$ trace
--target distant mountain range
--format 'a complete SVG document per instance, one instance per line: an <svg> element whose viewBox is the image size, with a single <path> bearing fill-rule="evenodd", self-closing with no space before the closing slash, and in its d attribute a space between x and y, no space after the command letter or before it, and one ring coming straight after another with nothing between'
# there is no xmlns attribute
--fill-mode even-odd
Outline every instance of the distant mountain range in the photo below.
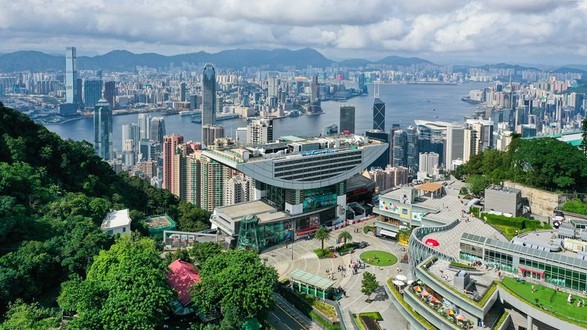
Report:
<svg viewBox="0 0 587 330"><path fill-rule="evenodd" d="M319 67L326 67L336 63L341 67L360 68L365 68L369 66L385 65L393 67L417 65L436 65L430 61L416 57L389 56L377 61L372 61L364 59L351 59L338 62L329 59L314 49L307 48L297 50L279 49L272 50L242 49L227 50L216 53L199 52L168 56L152 53L137 54L124 50L114 50L103 55L78 57L78 69L83 70L132 71L138 66L144 66L156 68L179 66L185 63L195 64L212 63L219 67L238 69L244 67L260 67L268 69L279 69L285 66L294 66L298 68L304 68L308 66ZM65 56L52 55L36 51L19 51L11 53L0 54L0 72L65 70ZM476 66L484 69L495 68L513 68L517 70L541 70L536 68L500 63L490 65ZM577 64L564 66L551 72L576 72L587 74L587 66ZM460 65L454 68L459 71L464 70L472 66Z"/></svg>

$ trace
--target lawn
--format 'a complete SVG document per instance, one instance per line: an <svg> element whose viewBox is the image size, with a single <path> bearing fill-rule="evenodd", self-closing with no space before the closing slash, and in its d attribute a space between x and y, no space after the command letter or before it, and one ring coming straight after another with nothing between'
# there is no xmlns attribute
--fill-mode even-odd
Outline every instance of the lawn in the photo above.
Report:
<svg viewBox="0 0 587 330"><path fill-rule="evenodd" d="M390 266L394 264L398 261L396 256L388 252L381 251L375 250L371 250L373 251L369 251L363 252L360 256L361 260L366 263L371 265L380 266Z"/></svg>
<svg viewBox="0 0 587 330"><path fill-rule="evenodd" d="M568 295L565 291L558 292L551 288L539 285L535 285L535 292L532 292L532 284L528 282L518 282L513 278L505 277L502 281L503 285L508 288L531 305L540 307L555 314L555 316L567 321L584 326L587 326L587 306L583 306L577 307L577 299L584 300L587 304L587 297L582 297L573 295L573 301L570 305L567 301Z"/></svg>

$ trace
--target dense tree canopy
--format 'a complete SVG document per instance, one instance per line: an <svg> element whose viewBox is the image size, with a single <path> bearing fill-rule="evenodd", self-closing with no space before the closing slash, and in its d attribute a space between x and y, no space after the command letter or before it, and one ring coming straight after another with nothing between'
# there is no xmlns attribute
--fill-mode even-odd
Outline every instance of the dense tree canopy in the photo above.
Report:
<svg viewBox="0 0 587 330"><path fill-rule="evenodd" d="M32 301L41 301L41 308L54 307L60 284L70 279L83 283L88 269L100 251L108 249L112 244L112 238L102 233L99 226L109 209L129 208L133 220L132 229L146 234L142 221L146 215L167 214L174 219L191 219L194 228L205 228L209 221L193 215L208 214L191 207L179 208L179 200L167 190L157 189L144 180L124 174L116 174L108 164L95 155L94 149L90 143L64 140L41 125L36 124L22 113L5 107L0 102L0 316L10 317L16 320L22 315L33 315L38 311ZM8 314L4 314L9 306L17 306ZM133 273L140 281L143 274ZM18 299L19 305L9 305ZM86 288L92 292L97 288L93 287Z"/></svg>
<svg viewBox="0 0 587 330"><path fill-rule="evenodd" d="M58 302L65 311L78 313L69 326L73 329L153 329L162 322L169 303L175 295L167 282L166 269L166 264L160 257L153 240L146 238L139 238L132 235L124 235L107 251L101 251L91 266L85 280L73 280L64 283Z"/></svg>
<svg viewBox="0 0 587 330"><path fill-rule="evenodd" d="M482 192L485 187L492 183L499 183L508 180L543 189L564 191L581 190L585 189L587 182L587 167L585 156L583 152L567 143L553 138L546 138L522 139L518 137L513 139L507 151L487 150L475 155L465 164L461 166L453 173L456 177L465 179L469 184L470 190L476 193Z"/></svg>
<svg viewBox="0 0 587 330"><path fill-rule="evenodd" d="M227 314L242 321L252 318L264 319L266 315L273 305L274 299L274 289L278 278L277 271L263 262L255 252L240 249L227 251L207 259L201 266L201 273L202 281L194 285L192 289L192 301L203 311L210 313L222 313L226 318Z"/></svg>

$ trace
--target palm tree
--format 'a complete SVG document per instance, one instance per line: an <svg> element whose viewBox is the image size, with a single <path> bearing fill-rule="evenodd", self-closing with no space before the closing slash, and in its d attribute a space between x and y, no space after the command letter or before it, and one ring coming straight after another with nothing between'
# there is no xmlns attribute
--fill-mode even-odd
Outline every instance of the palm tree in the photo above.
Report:
<svg viewBox="0 0 587 330"><path fill-rule="evenodd" d="M330 233L325 227L321 226L316 232L315 235L315 239L320 240L321 242L322 250L324 250L324 240L326 240L330 239Z"/></svg>
<svg viewBox="0 0 587 330"><path fill-rule="evenodd" d="M340 233L338 236L338 240L343 240L343 247L346 247L347 241L352 241L352 236L349 232L345 230L345 231L340 232Z"/></svg>

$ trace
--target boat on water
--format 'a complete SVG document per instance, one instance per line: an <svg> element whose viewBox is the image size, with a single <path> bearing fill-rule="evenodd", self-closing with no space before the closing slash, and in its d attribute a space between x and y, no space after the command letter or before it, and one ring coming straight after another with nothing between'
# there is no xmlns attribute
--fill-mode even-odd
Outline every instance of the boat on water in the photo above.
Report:
<svg viewBox="0 0 587 330"><path fill-rule="evenodd" d="M218 121L222 121L227 120L240 118L240 116L239 114L229 113L227 114L221 114L217 115L215 120ZM191 121L194 123L200 123L202 122L202 118L200 117L196 117Z"/></svg>
<svg viewBox="0 0 587 330"><path fill-rule="evenodd" d="M196 110L183 110L185 111L181 111L177 114L179 114L179 116L188 116L197 114L199 112Z"/></svg>

